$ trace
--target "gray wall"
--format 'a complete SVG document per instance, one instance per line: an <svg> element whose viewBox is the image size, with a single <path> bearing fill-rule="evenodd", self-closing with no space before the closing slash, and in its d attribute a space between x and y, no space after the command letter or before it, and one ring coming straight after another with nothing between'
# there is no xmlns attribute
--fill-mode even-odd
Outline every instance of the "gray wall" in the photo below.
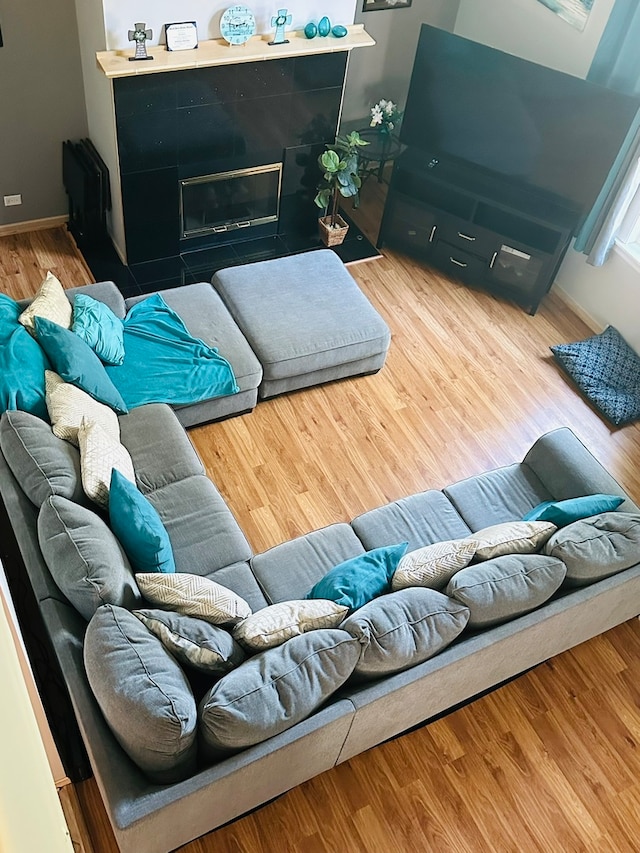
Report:
<svg viewBox="0 0 640 853"><path fill-rule="evenodd" d="M455 23L460 0L413 0L412 7L361 13L362 1L358 0L355 22L363 23L366 30L376 41L375 46L352 51L349 62L342 117L343 124L360 124L361 119L368 120L370 107L382 98L394 100L404 107L408 89L421 23L427 23L452 31Z"/></svg>
<svg viewBox="0 0 640 853"><path fill-rule="evenodd" d="M4 45L0 50L0 110L2 131L0 135L0 225L67 214L67 200L62 183L61 162L63 140L87 137L87 127L74 0L0 0L0 16ZM22 193L22 206L4 207L2 196Z"/></svg>

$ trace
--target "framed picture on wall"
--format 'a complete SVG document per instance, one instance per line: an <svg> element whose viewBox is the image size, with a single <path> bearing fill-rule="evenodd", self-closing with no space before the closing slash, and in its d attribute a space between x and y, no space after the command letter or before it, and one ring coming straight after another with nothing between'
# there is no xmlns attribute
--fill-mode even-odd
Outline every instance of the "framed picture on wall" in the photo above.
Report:
<svg viewBox="0 0 640 853"><path fill-rule="evenodd" d="M412 4L412 0L363 0L362 11L364 12L395 9L400 8L409 8Z"/></svg>

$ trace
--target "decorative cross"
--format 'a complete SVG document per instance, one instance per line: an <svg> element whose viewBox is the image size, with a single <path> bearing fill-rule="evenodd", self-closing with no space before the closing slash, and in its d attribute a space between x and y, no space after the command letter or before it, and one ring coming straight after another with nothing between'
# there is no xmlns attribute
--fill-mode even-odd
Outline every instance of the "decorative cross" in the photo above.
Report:
<svg viewBox="0 0 640 853"><path fill-rule="evenodd" d="M271 21L271 25L276 27L276 31L273 40L268 43L269 45L284 44L289 43L289 40L284 38L285 32L285 26L290 25L292 21L292 14L287 14L288 10L285 8L283 9L279 9L277 15L272 17Z"/></svg>
<svg viewBox="0 0 640 853"><path fill-rule="evenodd" d="M146 23L134 23L134 30L129 30L128 37L130 41L135 41L136 45L134 57L129 57L129 61L144 60L152 60L154 57L147 54L145 41L152 39L152 29L146 29Z"/></svg>

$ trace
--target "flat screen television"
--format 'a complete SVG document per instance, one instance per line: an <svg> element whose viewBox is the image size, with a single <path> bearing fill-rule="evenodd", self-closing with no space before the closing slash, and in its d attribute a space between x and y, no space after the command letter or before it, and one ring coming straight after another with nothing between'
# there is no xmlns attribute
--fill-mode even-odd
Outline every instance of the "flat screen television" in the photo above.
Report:
<svg viewBox="0 0 640 853"><path fill-rule="evenodd" d="M639 107L640 100L433 27L422 24L400 135L403 144L423 151L434 158L472 166L530 192L545 194L583 216L593 205Z"/></svg>

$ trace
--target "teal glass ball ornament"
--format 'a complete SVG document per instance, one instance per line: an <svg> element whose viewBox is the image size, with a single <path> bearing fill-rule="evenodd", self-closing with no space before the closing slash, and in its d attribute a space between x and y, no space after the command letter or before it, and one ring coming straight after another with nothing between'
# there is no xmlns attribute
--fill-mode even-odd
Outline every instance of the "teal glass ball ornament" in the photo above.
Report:
<svg viewBox="0 0 640 853"><path fill-rule="evenodd" d="M304 33L307 39L312 39L316 36L318 32L318 28L314 22L309 22L304 29Z"/></svg>
<svg viewBox="0 0 640 853"><path fill-rule="evenodd" d="M323 37L328 36L331 31L331 24L329 19L327 16L323 16L320 20L318 24L318 34Z"/></svg>
<svg viewBox="0 0 640 853"><path fill-rule="evenodd" d="M342 25L338 24L333 27L331 31L334 37L338 38L342 38L346 36L348 31L346 27Z"/></svg>

